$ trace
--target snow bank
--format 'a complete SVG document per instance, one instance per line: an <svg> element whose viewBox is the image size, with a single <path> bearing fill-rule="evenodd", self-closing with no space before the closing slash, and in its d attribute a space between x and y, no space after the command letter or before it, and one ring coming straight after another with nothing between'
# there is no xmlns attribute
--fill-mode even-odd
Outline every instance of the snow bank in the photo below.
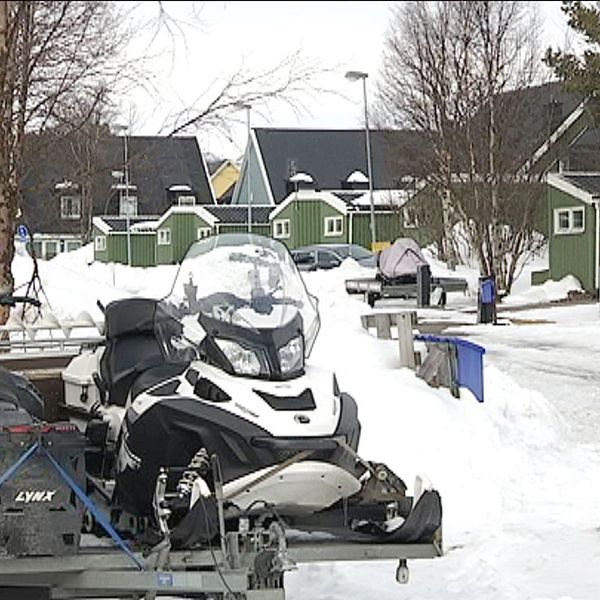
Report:
<svg viewBox="0 0 600 600"><path fill-rule="evenodd" d="M520 292L511 294L502 300L502 305L519 305L550 302L563 300L568 298L569 292L576 291L582 291L582 286L578 279L571 275L567 275L559 281L549 280L543 284L538 286L531 286L528 288L521 288Z"/></svg>

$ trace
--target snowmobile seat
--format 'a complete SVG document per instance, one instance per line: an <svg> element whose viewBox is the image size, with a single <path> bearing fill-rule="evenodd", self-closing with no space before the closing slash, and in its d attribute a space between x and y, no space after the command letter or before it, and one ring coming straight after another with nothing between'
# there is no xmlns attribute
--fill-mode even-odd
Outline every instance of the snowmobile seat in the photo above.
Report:
<svg viewBox="0 0 600 600"><path fill-rule="evenodd" d="M143 298L129 298L110 303L105 310L106 334L106 348L100 363L100 374L102 383L108 395L108 404L124 406L129 392L137 378L150 369L164 365L174 361L179 363L176 353L171 346L170 339L181 334L181 324L169 314L165 306L156 300Z"/></svg>
<svg viewBox="0 0 600 600"><path fill-rule="evenodd" d="M159 343L155 336L151 334L140 334L126 336L107 341L106 349L100 362L100 373L102 381L108 394L108 403L112 405L125 406L128 393L135 379L146 370L164 363L166 359Z"/></svg>

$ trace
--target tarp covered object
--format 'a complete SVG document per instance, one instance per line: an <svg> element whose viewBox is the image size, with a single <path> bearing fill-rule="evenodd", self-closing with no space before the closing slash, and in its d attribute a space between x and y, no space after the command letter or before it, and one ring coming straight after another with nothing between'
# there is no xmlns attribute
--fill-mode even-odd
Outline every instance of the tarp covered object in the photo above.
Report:
<svg viewBox="0 0 600 600"><path fill-rule="evenodd" d="M418 267L424 265L428 265L417 242L409 238L399 238L390 246L382 250L379 256L378 265L380 274L386 278L393 279L408 275L416 275Z"/></svg>

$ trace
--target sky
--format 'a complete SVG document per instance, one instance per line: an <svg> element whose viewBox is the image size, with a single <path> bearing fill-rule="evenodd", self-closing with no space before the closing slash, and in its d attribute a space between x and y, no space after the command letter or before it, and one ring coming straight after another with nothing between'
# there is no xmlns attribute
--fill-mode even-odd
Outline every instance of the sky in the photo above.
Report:
<svg viewBox="0 0 600 600"><path fill-rule="evenodd" d="M302 274L309 292L318 298L322 327L309 361L308 378L314 373L319 377L335 372L341 389L355 397L362 427L359 452L365 459L384 462L405 481L411 494L416 474L425 475L442 495L445 557L437 559L408 561L411 574L408 586L399 587L394 580L397 561L306 564L286 575L287 599L360 600L370 597L379 600L598 600L600 562L599 443L600 410L597 359L600 349L600 323L597 304L555 306L498 313L502 326L476 325L476 295L449 294L447 309L419 309L419 323L446 321L456 333L487 348L484 360L485 402L480 404L465 388L457 400L445 388L430 388L410 370L399 368L397 339L383 340L362 328L360 317L368 308L361 297L345 294L344 279L372 276L373 270L359 266L350 259L337 269ZM178 265L138 268L94 262L92 244L79 250L62 254L49 261L39 260L39 272L47 299L62 323L80 319L83 310L100 320L98 304L126 296L160 297L168 293ZM12 267L18 284L29 280L32 262L19 248ZM467 277L475 290L479 272L461 265L457 274ZM448 275L448 271L425 251L434 275ZM531 291L528 275L515 285L521 295ZM549 281L538 289L561 284L563 299L571 286ZM83 330L71 336L95 335L95 331ZM542 261L531 269L548 266Z"/></svg>
<svg viewBox="0 0 600 600"><path fill-rule="evenodd" d="M318 81L329 92L298 96L300 108L293 109L284 103L272 102L266 107L253 107L250 116L252 126L325 128L355 128L364 126L361 82L348 82L343 75L350 69L368 72L367 93L371 99L380 67L384 40L394 2L234 2L216 1L202 3L182 2L165 2L169 15L177 22L171 24L171 36L164 30L156 36L154 27L147 27L147 20L157 16L157 2L141 2L131 14L137 34L129 45L129 57L147 55L153 81L150 88L130 93L120 104L134 134L168 133L169 116L192 104L202 106L225 77L239 69L255 73L267 70L298 50L308 62L329 69ZM203 151L229 158L237 158L243 151L246 141L246 112L241 110L232 119L230 139L210 131L199 131L198 136ZM538 2L543 25L542 44L564 47L569 41L568 29L558 1Z"/></svg>

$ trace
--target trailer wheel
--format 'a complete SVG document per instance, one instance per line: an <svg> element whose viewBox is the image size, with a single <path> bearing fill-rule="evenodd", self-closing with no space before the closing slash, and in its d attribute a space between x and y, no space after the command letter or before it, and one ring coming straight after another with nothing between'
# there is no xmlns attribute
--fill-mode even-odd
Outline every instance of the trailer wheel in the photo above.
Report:
<svg viewBox="0 0 600 600"><path fill-rule="evenodd" d="M9 587L0 587L0 598L4 598L12 600L51 600L51 592L50 588L40 587L24 587L20 586L16 587L11 586Z"/></svg>

